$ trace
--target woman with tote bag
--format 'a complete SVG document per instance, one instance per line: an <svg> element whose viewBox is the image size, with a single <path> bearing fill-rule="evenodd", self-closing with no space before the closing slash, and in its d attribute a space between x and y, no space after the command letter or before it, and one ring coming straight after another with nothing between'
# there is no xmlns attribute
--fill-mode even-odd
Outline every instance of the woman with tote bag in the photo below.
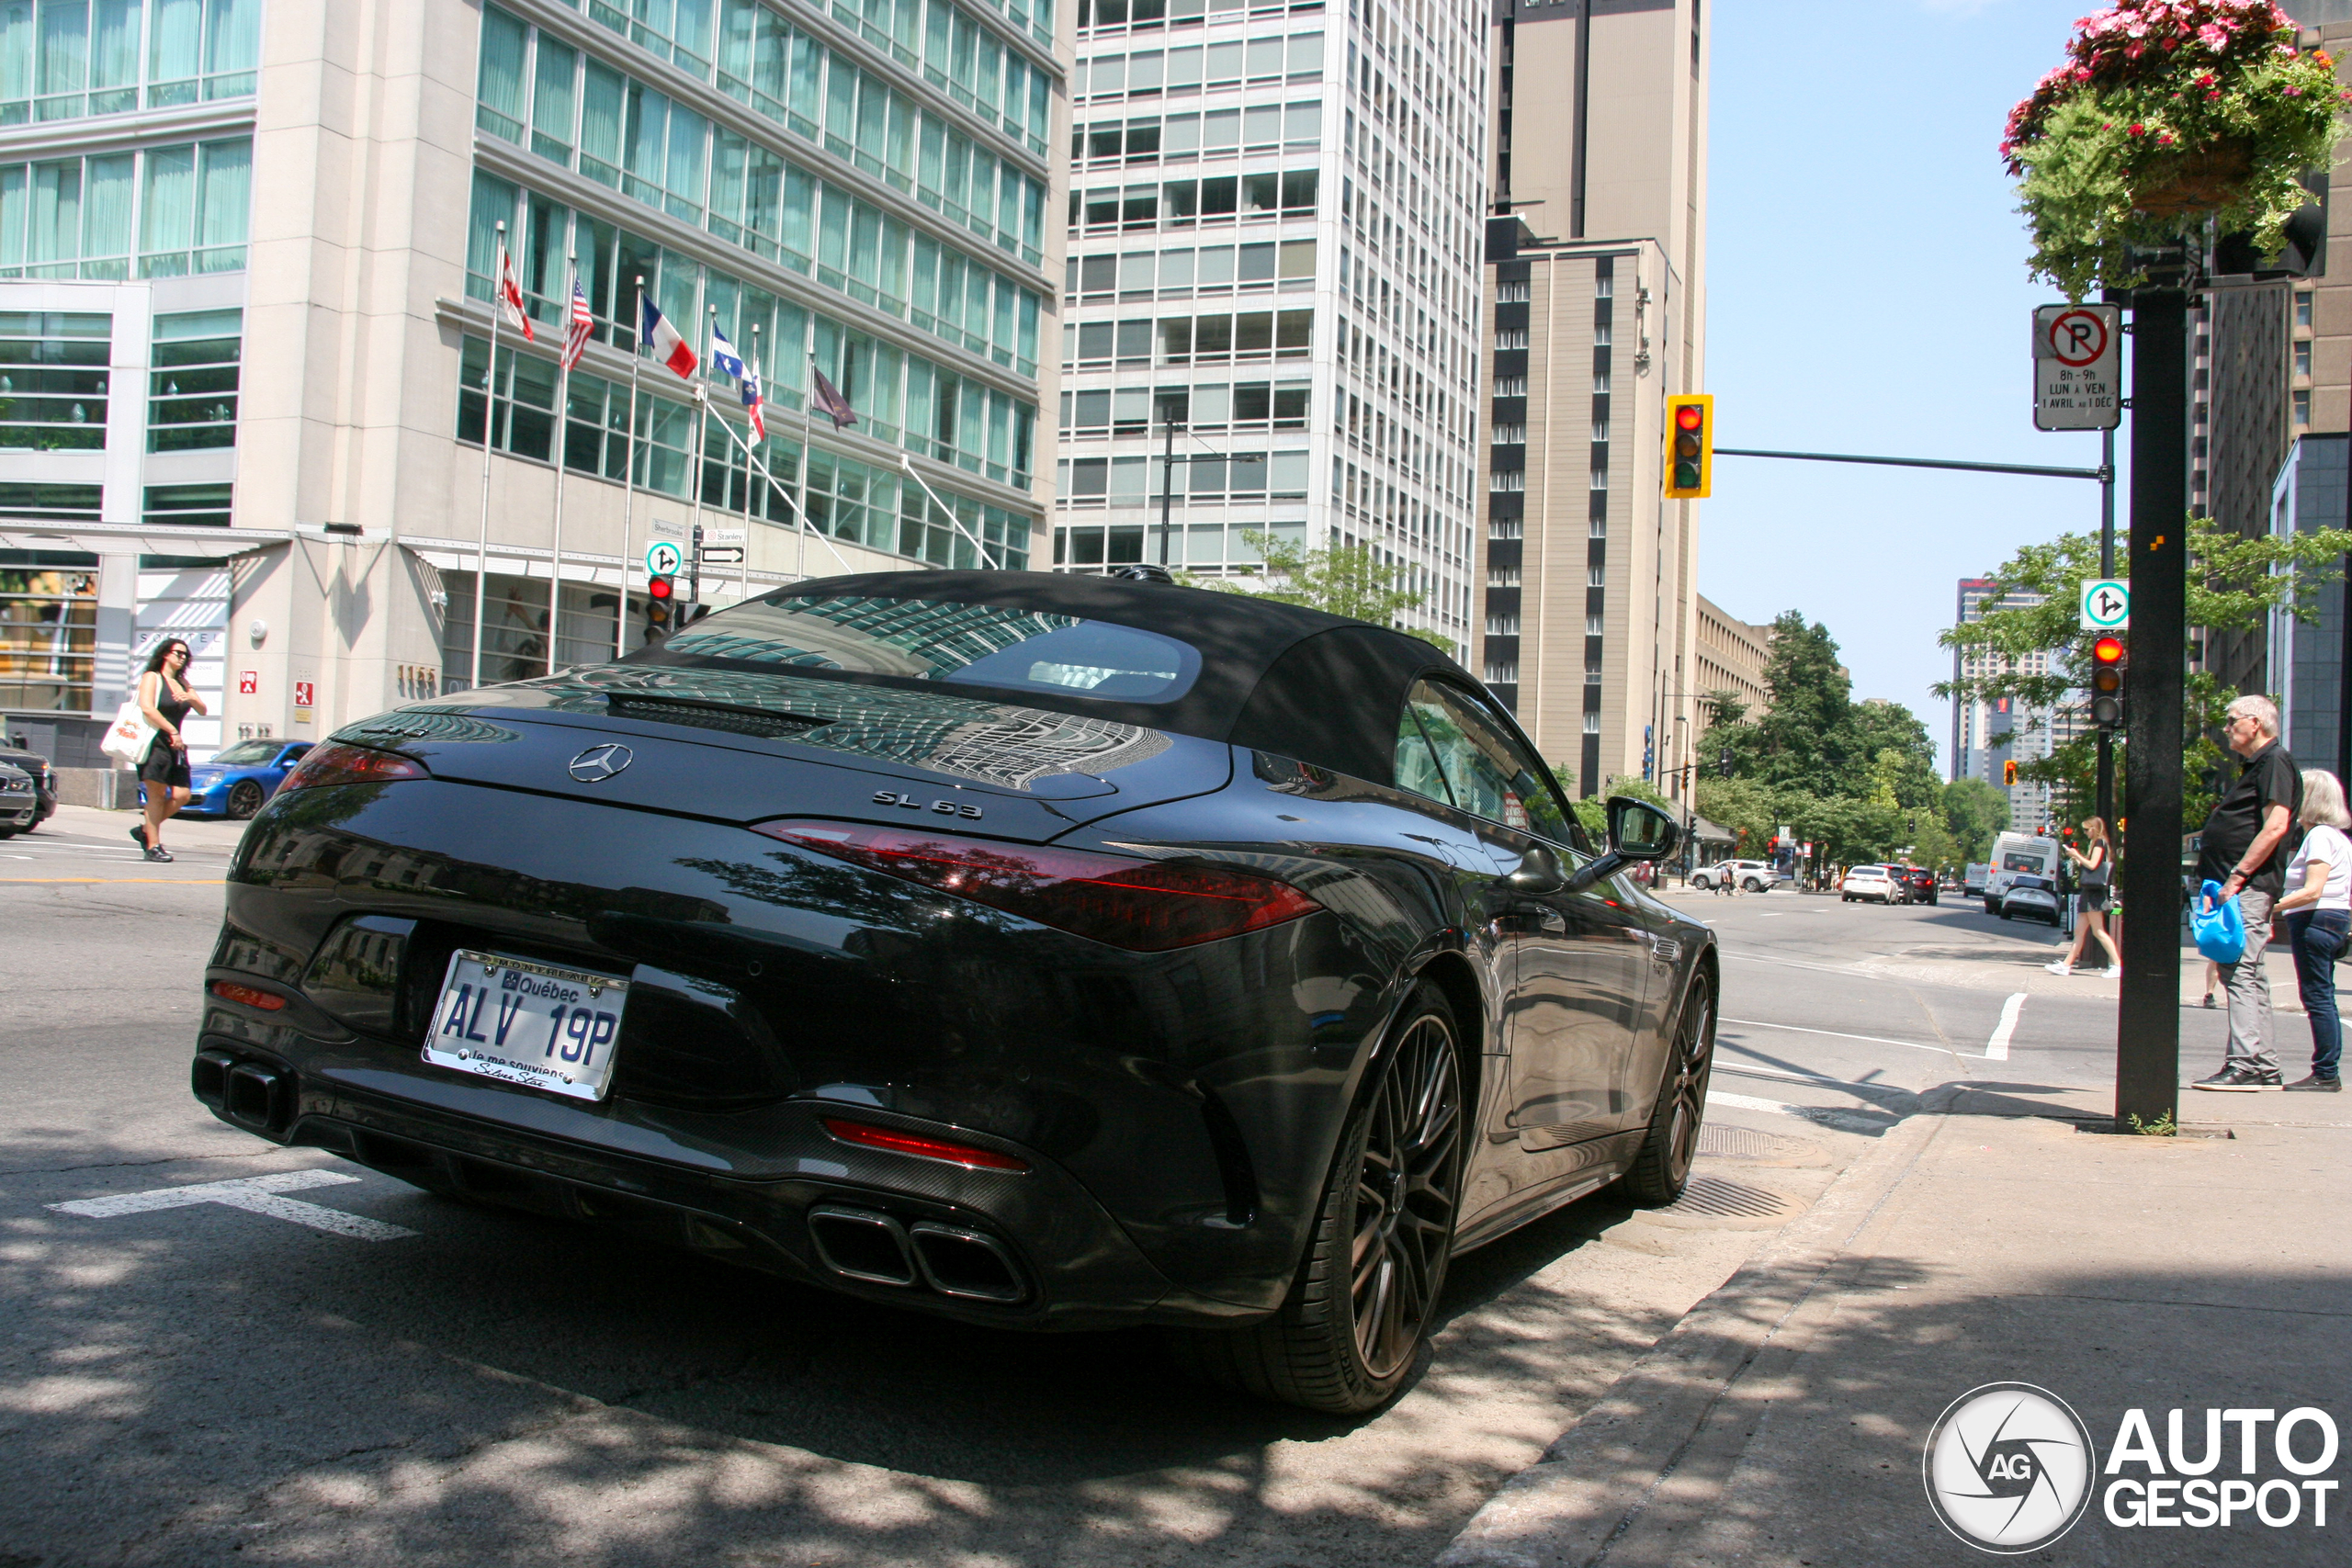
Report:
<svg viewBox="0 0 2352 1568"><path fill-rule="evenodd" d="M187 643L170 637L156 649L140 680L137 701L141 716L153 729L153 737L137 764L145 793L144 822L129 830L150 862L169 862L174 858L161 847L161 824L192 798L189 756L179 727L188 713L207 714L202 697L182 681L192 657Z"/></svg>

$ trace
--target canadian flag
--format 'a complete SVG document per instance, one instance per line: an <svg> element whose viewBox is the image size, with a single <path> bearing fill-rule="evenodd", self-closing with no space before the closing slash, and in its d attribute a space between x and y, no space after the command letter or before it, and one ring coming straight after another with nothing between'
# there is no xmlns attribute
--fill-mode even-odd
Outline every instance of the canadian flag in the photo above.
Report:
<svg viewBox="0 0 2352 1568"><path fill-rule="evenodd" d="M654 358L666 366L683 378L692 378L699 365L698 355L658 309L650 298L642 298L641 338L650 345Z"/></svg>

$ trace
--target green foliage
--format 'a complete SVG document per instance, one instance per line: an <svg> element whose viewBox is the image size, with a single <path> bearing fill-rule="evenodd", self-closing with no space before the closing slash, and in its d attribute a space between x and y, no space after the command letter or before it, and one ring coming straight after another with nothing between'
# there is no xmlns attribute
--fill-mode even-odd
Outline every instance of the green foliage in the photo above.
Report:
<svg viewBox="0 0 2352 1568"><path fill-rule="evenodd" d="M1592 797L1577 797L1577 782L1565 767L1554 771L1579 822L1597 843L1604 840L1607 833L1606 801L1611 796L1626 795L1648 801L1668 811L1679 822L1682 815L1680 807L1638 775L1611 774L1604 788Z"/></svg>
<svg viewBox="0 0 2352 1568"><path fill-rule="evenodd" d="M1945 785L1940 801L1943 827L1952 844L1954 862L1960 864L1988 863L1994 838L2008 827L2009 800L2003 789L1982 779L1963 778Z"/></svg>
<svg viewBox="0 0 2352 1568"><path fill-rule="evenodd" d="M2003 665L1992 673L1937 683L1936 694L1956 701L1992 701L2007 696L2033 716L2023 734L2041 733L2052 713L2084 717L2093 634L2078 627L2079 582L2100 576L2098 542L2090 535L2068 534L2049 544L2024 547L1991 575L1992 593L2041 593L2041 604L1990 611L1974 623L1951 627L1939 637L1946 648L1983 649ZM2352 542L2352 530L2332 529L2249 538L2223 531L2211 519L2190 516L2186 521L2189 562L2187 624L2214 632L2243 632L2260 626L2274 610L2285 609L2310 625L2317 615L2308 590L2335 579ZM2202 671L2188 676L2184 733L2184 820L2200 822L2212 807L2211 776L2223 759L2218 738L2223 708L2239 694ZM2043 758L2019 761L2018 778L2057 786L2069 821L2090 813L2094 798L2095 736L2086 722L2075 738ZM2118 817L2129 816L2123 791L2122 735L2118 734ZM2045 673L2030 673L2018 667L2041 651L2052 654ZM2129 531L2118 530L2118 558L2129 560ZM1986 744L1998 747L2018 730L1986 736Z"/></svg>
<svg viewBox="0 0 2352 1568"><path fill-rule="evenodd" d="M1243 537L1265 558L1263 566L1232 578L1204 578L1183 573L1187 584L1224 592L1248 593L1385 626L1396 626L1435 645L1451 656L1457 651L1453 640L1433 632L1398 626L1398 615L1425 603L1424 593L1397 586L1405 570L1401 565L1381 562L1369 546L1309 547L1261 530L1245 530Z"/></svg>
<svg viewBox="0 0 2352 1568"><path fill-rule="evenodd" d="M2200 236L2209 215L2222 231L2250 231L2257 250L2274 256L2283 244L2286 221L2310 197L2298 180L2308 170L2328 168L2342 130L2340 89L2324 51L2298 52L2293 22L2271 7L2250 8L2216 0L2124 0L2114 10L2084 19L2062 63L2012 112L2001 152L2020 180L2020 205L2035 243L2030 268L2079 300L2097 288L2129 288L2146 276L2132 253Z"/></svg>

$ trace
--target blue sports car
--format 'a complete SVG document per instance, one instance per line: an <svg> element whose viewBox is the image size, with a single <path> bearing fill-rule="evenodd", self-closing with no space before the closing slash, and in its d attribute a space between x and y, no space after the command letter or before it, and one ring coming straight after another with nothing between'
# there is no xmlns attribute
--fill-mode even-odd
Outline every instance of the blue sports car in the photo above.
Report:
<svg viewBox="0 0 2352 1568"><path fill-rule="evenodd" d="M249 820L277 791L288 774L311 748L311 743L266 739L240 740L191 770L192 800L183 810L191 816L220 816L232 820Z"/></svg>

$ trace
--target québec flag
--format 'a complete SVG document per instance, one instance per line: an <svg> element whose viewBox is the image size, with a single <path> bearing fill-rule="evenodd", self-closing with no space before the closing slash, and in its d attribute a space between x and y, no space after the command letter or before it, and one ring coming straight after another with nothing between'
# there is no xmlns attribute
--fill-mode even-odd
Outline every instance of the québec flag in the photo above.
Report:
<svg viewBox="0 0 2352 1568"><path fill-rule="evenodd" d="M714 367L733 379L741 380L745 370L744 362L734 351L732 346L714 320L711 329L710 359Z"/></svg>
<svg viewBox="0 0 2352 1568"><path fill-rule="evenodd" d="M699 365L698 355L658 309L650 297L642 299L641 337L650 345L654 358L666 366L683 378L692 378Z"/></svg>

